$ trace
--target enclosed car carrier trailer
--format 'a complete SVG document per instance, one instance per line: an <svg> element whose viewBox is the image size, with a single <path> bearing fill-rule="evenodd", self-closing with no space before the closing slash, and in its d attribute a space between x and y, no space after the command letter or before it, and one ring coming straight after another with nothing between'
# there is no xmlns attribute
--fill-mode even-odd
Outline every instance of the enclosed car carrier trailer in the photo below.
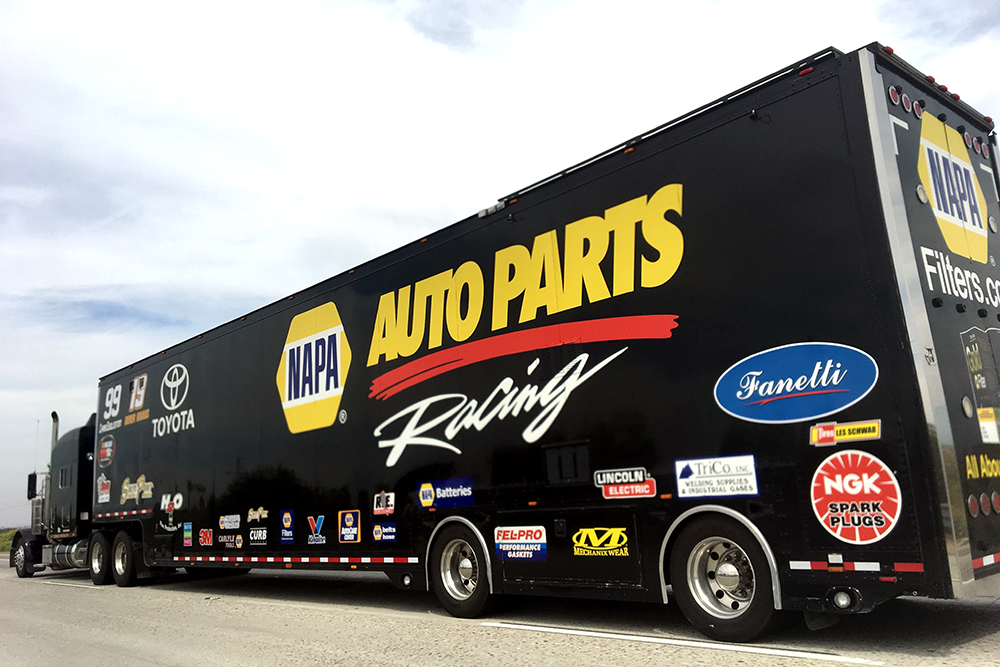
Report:
<svg viewBox="0 0 1000 667"><path fill-rule="evenodd" d="M748 640L766 632L789 611L805 611L814 621L826 614L863 612L900 595L952 598L1000 594L1000 274L996 266L998 190L994 123L877 43L846 55L831 48L508 197L470 218L101 378L97 415L54 442L51 469L33 503L33 529L19 532L10 559L23 577L42 567L89 567L94 583L127 585L169 567L381 570L401 588L432 589L449 613L469 617L482 614L496 594L524 594L677 603L699 631L721 640Z"/></svg>

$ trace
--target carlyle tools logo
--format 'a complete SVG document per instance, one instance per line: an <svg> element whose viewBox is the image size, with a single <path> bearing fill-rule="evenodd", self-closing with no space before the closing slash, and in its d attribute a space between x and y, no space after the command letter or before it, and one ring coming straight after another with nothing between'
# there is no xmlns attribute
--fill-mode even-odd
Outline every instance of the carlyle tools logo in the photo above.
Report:
<svg viewBox="0 0 1000 667"><path fill-rule="evenodd" d="M291 321L276 376L276 383L289 431L299 433L331 426L338 418L338 412L351 360L351 351L338 310L331 301L296 316Z"/></svg>
<svg viewBox="0 0 1000 667"><path fill-rule="evenodd" d="M985 224L987 216L986 201L963 139L959 132L945 124L928 112L922 116L918 173L946 245L951 252L983 264L988 260L988 238Z"/></svg>

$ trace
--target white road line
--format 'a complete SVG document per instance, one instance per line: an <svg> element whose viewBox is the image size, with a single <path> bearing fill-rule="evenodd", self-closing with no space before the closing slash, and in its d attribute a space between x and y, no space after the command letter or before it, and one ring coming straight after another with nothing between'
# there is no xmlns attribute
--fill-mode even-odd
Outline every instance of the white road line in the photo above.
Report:
<svg viewBox="0 0 1000 667"><path fill-rule="evenodd" d="M579 630L541 626L483 622L482 626L548 633L630 641L723 651L758 654L763 655L854 664L879 665L884 663L860 658L855 658L823 653L732 644L654 637L648 636Z"/></svg>
<svg viewBox="0 0 1000 667"><path fill-rule="evenodd" d="M69 583L59 582L38 582L45 585L68 586L73 587L77 587L86 589L91 590L99 590L99 586L90 585Z"/></svg>

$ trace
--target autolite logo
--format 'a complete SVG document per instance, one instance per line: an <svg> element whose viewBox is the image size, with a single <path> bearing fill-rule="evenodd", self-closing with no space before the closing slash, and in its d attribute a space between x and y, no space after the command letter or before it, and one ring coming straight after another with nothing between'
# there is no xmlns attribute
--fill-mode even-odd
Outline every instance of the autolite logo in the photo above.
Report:
<svg viewBox="0 0 1000 667"><path fill-rule="evenodd" d="M351 351L338 310L331 301L296 316L291 321L276 376L277 388L290 432L297 433L329 427L338 419L338 412L351 360Z"/></svg>
<svg viewBox="0 0 1000 667"><path fill-rule="evenodd" d="M723 411L742 420L761 423L791 423L814 419L836 413L863 399L875 387L879 372L875 360L862 350L836 343L808 342L782 346L757 353L734 364L717 381L714 392L717 404Z"/></svg>

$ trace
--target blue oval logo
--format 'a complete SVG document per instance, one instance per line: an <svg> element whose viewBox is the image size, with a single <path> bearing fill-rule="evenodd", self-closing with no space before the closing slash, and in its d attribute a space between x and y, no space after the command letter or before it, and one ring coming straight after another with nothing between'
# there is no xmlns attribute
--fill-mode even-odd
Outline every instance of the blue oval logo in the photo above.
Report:
<svg viewBox="0 0 1000 667"><path fill-rule="evenodd" d="M810 420L834 414L856 403L866 396L876 384L879 372L875 360L862 350L836 343L807 342L787 345L759 352L734 364L717 381L714 391L716 402L726 413L743 420L761 423L790 423Z"/></svg>

